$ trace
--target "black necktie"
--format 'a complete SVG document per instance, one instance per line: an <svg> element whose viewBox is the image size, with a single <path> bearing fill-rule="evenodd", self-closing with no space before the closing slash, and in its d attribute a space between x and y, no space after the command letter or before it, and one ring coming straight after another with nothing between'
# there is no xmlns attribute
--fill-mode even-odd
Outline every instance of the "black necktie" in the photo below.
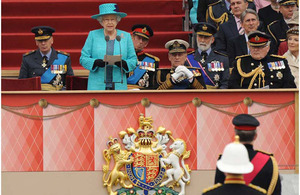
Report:
<svg viewBox="0 0 300 195"><path fill-rule="evenodd" d="M201 53L202 59L201 61L205 61L207 57L207 55L208 55L206 51L202 51Z"/></svg>

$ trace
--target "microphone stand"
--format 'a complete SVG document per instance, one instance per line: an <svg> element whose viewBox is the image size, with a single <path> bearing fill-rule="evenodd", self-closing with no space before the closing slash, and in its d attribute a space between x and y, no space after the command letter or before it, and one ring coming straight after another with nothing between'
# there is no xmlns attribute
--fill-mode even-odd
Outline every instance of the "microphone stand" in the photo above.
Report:
<svg viewBox="0 0 300 195"><path fill-rule="evenodd" d="M105 74L104 83L106 83L106 88L104 89L109 90L113 90L115 89L114 84L112 81L113 77L112 79L112 75L113 67L107 63L110 63L107 61L105 61ZM108 56L108 43L110 39L110 37L109 36L105 36L106 44L106 56ZM108 66L110 67L107 67Z"/></svg>
<svg viewBox="0 0 300 195"><path fill-rule="evenodd" d="M121 38L118 34L116 37L116 39L119 43L120 53L121 59L121 63L120 61L121 67L120 66L121 69L121 84L123 84L123 73L122 58L121 49L121 45L120 40L121 42Z"/></svg>

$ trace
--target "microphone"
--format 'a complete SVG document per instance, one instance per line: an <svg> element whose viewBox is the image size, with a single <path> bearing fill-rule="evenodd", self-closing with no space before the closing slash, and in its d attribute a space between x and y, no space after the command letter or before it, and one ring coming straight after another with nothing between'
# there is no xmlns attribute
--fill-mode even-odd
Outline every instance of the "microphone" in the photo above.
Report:
<svg viewBox="0 0 300 195"><path fill-rule="evenodd" d="M108 35L106 37L105 35L106 47L106 55L107 57L108 49L108 42L110 38ZM104 83L106 83L106 79L107 75L106 76L107 72L107 66L108 62L106 60L105 63L105 74Z"/></svg>
<svg viewBox="0 0 300 195"><path fill-rule="evenodd" d="M120 62L121 66L121 82L123 85L123 74L122 61L121 47L120 40L121 42L121 38L118 34L116 37L116 39L119 43L120 52L121 60L121 64Z"/></svg>

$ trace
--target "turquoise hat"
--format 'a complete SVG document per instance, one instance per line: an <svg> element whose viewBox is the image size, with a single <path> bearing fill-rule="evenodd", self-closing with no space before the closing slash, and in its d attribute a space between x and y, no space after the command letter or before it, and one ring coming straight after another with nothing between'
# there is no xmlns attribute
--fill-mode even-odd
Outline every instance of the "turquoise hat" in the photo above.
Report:
<svg viewBox="0 0 300 195"><path fill-rule="evenodd" d="M91 18L96 19L100 16L112 14L114 15L118 15L122 18L127 16L127 14L122 12L119 12L119 8L117 4L113 3L108 3L104 4L101 4L99 7L99 14L98 14L91 16Z"/></svg>

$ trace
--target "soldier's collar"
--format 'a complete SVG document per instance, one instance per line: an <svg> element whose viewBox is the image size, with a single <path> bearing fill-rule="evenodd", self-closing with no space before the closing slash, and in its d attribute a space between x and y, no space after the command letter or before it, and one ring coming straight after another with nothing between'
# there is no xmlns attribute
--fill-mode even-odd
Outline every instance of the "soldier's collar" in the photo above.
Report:
<svg viewBox="0 0 300 195"><path fill-rule="evenodd" d="M135 54L138 56L143 55L145 52L143 50L137 53Z"/></svg>
<svg viewBox="0 0 300 195"><path fill-rule="evenodd" d="M238 175L228 174L225 179L224 184L245 184L244 178L243 175L239 174L241 175Z"/></svg>

